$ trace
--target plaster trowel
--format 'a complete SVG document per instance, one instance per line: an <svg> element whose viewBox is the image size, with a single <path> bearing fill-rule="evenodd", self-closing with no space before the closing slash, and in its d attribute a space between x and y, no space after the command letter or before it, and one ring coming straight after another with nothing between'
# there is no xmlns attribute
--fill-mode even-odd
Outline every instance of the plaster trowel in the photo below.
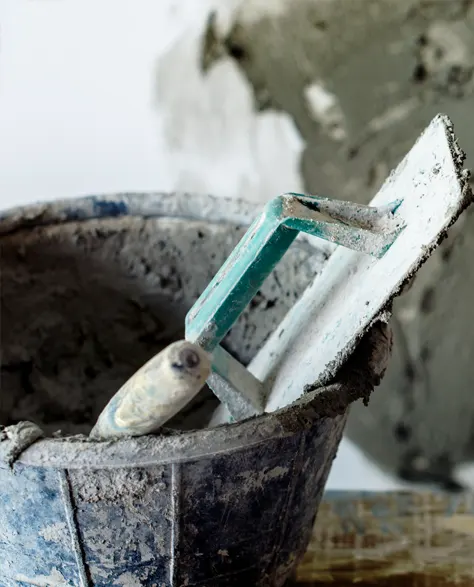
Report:
<svg viewBox="0 0 474 587"><path fill-rule="evenodd" d="M464 155L457 144L449 117L438 115L419 138L411 150L388 178L369 205L382 213L372 228L368 223L364 247L373 243L373 250L358 248L356 239L352 246L337 246L326 264L247 368L248 377L254 386L239 384L238 372L242 373L240 364L236 366L233 359L228 357L221 359L225 367L211 375L210 384L222 401L211 422L215 425L241 417L237 408L242 405L243 389L252 389L259 402L246 402L246 416L259 413L275 411L294 402L304 393L327 384L377 318L390 306L392 300L412 278L446 234L448 229L473 199L468 183L469 172L463 170ZM387 245L382 244L380 231L386 235Z"/></svg>
<svg viewBox="0 0 474 587"><path fill-rule="evenodd" d="M467 190L461 189L461 153L456 144L449 119L441 115L436 117L376 196L368 206L321 197L289 193L270 201L186 316L186 342L203 362L193 372L194 380L190 383L189 374L180 379L166 349L135 374L107 405L91 435L97 438L143 434L157 430L201 389L210 367L205 358L212 356L212 371L206 381L222 403L211 420L211 426L283 408L299 399L306 391L323 385L330 380L377 318L387 309L406 281L411 279L470 201ZM300 232L338 244L324 267L248 367L243 366L220 346L222 340ZM126 418L127 410L139 414L138 418ZM139 421L143 416L148 422L144 428ZM146 368L146 385L140 374Z"/></svg>

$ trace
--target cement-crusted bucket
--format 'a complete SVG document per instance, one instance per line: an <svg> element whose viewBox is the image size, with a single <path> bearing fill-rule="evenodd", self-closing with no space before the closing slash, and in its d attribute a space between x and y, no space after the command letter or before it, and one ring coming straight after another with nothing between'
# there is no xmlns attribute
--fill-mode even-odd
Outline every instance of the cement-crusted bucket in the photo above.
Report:
<svg viewBox="0 0 474 587"><path fill-rule="evenodd" d="M350 402L369 395L383 374L390 347L390 335L385 324L375 325L331 386L306 395L303 400L280 411L231 425L203 429L217 401L208 389L203 390L188 411L170 423L161 435L104 442L90 442L86 436L108 399L146 360L183 334L184 316L233 248L257 212L249 203L183 194L140 194L98 198L89 198L17 209L5 214L0 223L2 266L2 367L0 421L5 427L0 433L0 584L4 587L23 585L66 586L154 586L283 585L307 546L325 482L338 447ZM223 342L244 363L248 361L327 259L325 251L299 238Z"/></svg>

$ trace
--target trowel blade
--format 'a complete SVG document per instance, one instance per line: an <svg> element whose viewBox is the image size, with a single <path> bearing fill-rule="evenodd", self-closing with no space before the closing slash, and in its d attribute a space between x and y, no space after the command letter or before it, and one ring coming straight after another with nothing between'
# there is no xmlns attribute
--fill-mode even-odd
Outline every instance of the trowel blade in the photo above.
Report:
<svg viewBox="0 0 474 587"><path fill-rule="evenodd" d="M350 355L359 341L381 314L390 307L391 301L414 275L445 235L449 227L472 201L472 194L468 183L469 173L463 170L464 155L457 144L449 118L439 114L432 122L371 202L372 206L380 206L399 199L403 200L397 211L407 225L387 252L380 259L338 246L323 269L289 313L249 366L250 372L263 382L267 394L266 411L274 411L299 399L308 388L314 389L327 383Z"/></svg>

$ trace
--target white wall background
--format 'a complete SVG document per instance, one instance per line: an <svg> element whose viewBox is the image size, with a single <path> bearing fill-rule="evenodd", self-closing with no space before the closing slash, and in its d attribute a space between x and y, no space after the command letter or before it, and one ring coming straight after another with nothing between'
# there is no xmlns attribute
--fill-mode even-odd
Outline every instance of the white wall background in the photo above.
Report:
<svg viewBox="0 0 474 587"><path fill-rule="evenodd" d="M138 3L130 0L0 0L0 209L35 201L119 191L187 189L203 190L220 195L238 195L254 198L301 187L296 164L301 144L289 121L274 114L257 117L253 112L249 93L243 85L224 102L225 95L216 100L214 107L226 110L227 116L217 114L212 131L212 147L205 156L197 144L182 139L187 128L180 129L178 120L166 119L166 109L159 112L156 101L156 69L160 56L179 55L180 44L189 48L190 39L202 29L209 0L142 0ZM396 482L371 465L355 446L344 439L327 485L332 488L385 489L399 486ZM185 71L175 70L174 81L182 83L182 92L171 86L173 69L168 64L158 78L164 85L157 90L161 104L181 98L197 109L195 124L202 124L200 116L213 87L197 87L199 79ZM203 186L195 169L211 163L208 182ZM226 63L230 81L238 74ZM178 133L173 143L172 130Z"/></svg>

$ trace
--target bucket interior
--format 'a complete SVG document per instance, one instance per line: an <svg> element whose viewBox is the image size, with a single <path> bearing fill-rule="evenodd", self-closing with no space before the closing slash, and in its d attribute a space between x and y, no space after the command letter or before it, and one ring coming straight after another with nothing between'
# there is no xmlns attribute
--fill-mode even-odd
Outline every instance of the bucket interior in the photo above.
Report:
<svg viewBox="0 0 474 587"><path fill-rule="evenodd" d="M35 422L49 435L87 434L110 398L133 373L168 344L183 337L185 314L207 285L244 233L245 227L233 224L171 218L122 217L22 228L1 237L1 333L0 424L9 425L24 420ZM227 336L223 346L244 363L248 362L299 296L321 265L322 253L296 241ZM218 401L206 387L193 402L167 425L171 428L190 429L205 425Z"/></svg>

